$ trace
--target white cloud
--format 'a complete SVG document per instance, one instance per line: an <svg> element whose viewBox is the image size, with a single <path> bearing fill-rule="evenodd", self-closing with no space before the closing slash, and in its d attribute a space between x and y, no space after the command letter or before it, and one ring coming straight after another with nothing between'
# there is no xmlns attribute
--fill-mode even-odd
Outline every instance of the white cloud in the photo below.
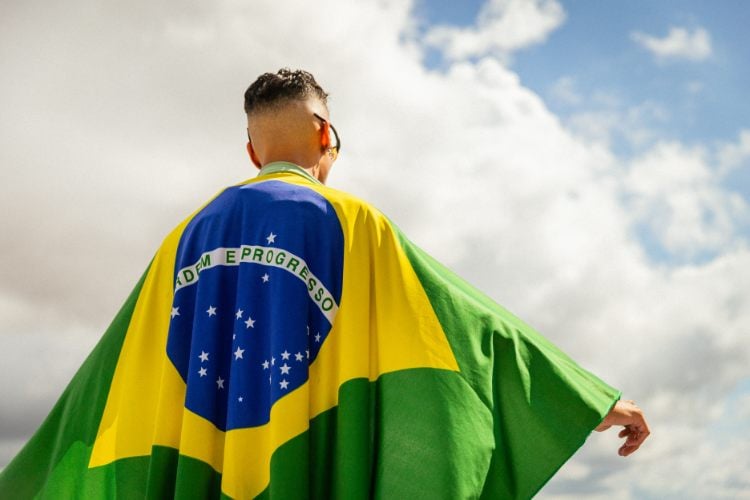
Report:
<svg viewBox="0 0 750 500"><path fill-rule="evenodd" d="M693 148L660 140L630 163L620 159L603 143L592 143L573 133L495 56L453 64L444 75L421 67L419 49L402 34L414 29L407 2L256 2L250 7L234 0L182 4L177 17L175 5L136 1L112 11L86 0L41 8L32 1L19 4L0 36L0 64L16 78L0 80L0 167L7 182L0 184L0 230L11 237L0 249L0 281L0 345L9 360L1 379L15 381L17 371L25 370L26 382L2 394L13 403L0 405L0 420L15 430L1 433L0 452L12 448L28 427L18 426L18 407L42 419L43 405L58 388L43 383L50 368L59 382L68 379L124 299L166 231L223 185L255 174L244 154L242 91L259 73L285 66L309 68L331 94L332 117L346 144L329 184L361 195L383 209L418 243L535 326L584 365L638 401L651 420L655 435L637 456L621 460L613 433L592 438L574 464L542 493L580 498L704 497L735 491L750 463L742 439L724 446L713 430L722 420L723 404L750 363L746 335L750 321L750 249L727 220L746 209L732 202L714 175L719 161L708 147ZM500 19L533 6L537 22L512 26L520 32L505 41L479 44L468 53L508 52L547 35L562 14L548 3L505 4ZM634 219L651 224L676 253L711 248L717 257L706 263L653 265L631 229ZM721 164L732 165L746 156L743 135L723 150ZM658 117L658 111L646 106L632 116ZM42 352L43 364L20 365ZM714 212L714 226L695 214ZM625 190L633 195L633 204L622 203ZM698 478L694 482L674 481L674 477Z"/></svg>
<svg viewBox="0 0 750 500"><path fill-rule="evenodd" d="M168 20L164 28L164 36L173 43L196 47L203 46L215 40L217 34L214 26L204 24L196 21L188 22L177 20Z"/></svg>
<svg viewBox="0 0 750 500"><path fill-rule="evenodd" d="M735 169L741 166L750 159L750 130L747 129L740 131L737 142L727 142L719 146L717 154L719 166L722 174L726 174Z"/></svg>
<svg viewBox="0 0 750 500"><path fill-rule="evenodd" d="M570 76L563 76L556 80L549 90L549 93L552 99L566 105L579 105L583 100L583 98L576 87L576 83L574 78Z"/></svg>
<svg viewBox="0 0 750 500"><path fill-rule="evenodd" d="M640 32L631 32L631 39L660 59L684 59L694 61L703 61L710 57L712 53L711 39L709 33L702 27L695 28L692 32L686 28L676 27L671 27L668 34L664 38L660 38Z"/></svg>
<svg viewBox="0 0 750 500"><path fill-rule="evenodd" d="M430 29L425 38L426 44L441 48L447 58L458 60L490 54L504 56L523 48L545 41L551 32L558 28L565 20L565 13L561 4L556 0L488 0L482 7L477 18L476 26L462 28L451 26L436 26Z"/></svg>
<svg viewBox="0 0 750 500"><path fill-rule="evenodd" d="M738 222L748 220L750 210L741 196L725 191L721 186L721 178L717 169L710 166L707 152L702 149L688 149L677 143L659 143L646 153L633 161L625 181L627 191L632 197L633 216L636 222L647 226L666 250L679 257L691 258L701 253L719 251L735 242Z"/></svg>
<svg viewBox="0 0 750 500"><path fill-rule="evenodd" d="M565 121L566 125L581 139L609 147L619 141L623 142L638 151L647 150L659 137L659 127L667 123L670 118L669 112L661 104L647 100L635 105L627 106L615 96L598 93L591 97L589 108L573 112Z"/></svg>

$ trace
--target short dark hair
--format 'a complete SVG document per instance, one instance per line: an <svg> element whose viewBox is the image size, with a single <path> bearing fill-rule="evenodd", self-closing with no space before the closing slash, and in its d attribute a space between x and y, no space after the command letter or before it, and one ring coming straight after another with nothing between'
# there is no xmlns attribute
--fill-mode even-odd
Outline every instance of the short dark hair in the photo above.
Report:
<svg viewBox="0 0 750 500"><path fill-rule="evenodd" d="M303 70L291 70L287 68L283 68L274 73L265 73L261 75L249 86L244 95L244 109L247 114L268 109L292 100L304 100L314 96L327 105L328 95L319 85L311 73Z"/></svg>

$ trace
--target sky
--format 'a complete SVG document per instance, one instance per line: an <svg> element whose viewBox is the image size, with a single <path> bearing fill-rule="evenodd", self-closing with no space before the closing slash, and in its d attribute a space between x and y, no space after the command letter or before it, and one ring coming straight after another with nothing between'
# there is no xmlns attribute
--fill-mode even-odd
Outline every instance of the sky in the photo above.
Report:
<svg viewBox="0 0 750 500"><path fill-rule="evenodd" d="M200 2L7 1L0 5L0 229L4 237L0 252L0 468L11 459L40 423L119 308L168 231L222 187L256 175L245 154L242 93L259 74L286 66L309 69L330 94L331 117L345 147L327 183L366 199L389 215L413 241L532 325L587 368L640 404L654 432L638 454L618 457L616 432L594 434L537 496L546 499L750 498L750 341L750 247L750 104L745 96L750 77L749 6L743 1L697 2L494 0L456 2L419 0Z"/></svg>

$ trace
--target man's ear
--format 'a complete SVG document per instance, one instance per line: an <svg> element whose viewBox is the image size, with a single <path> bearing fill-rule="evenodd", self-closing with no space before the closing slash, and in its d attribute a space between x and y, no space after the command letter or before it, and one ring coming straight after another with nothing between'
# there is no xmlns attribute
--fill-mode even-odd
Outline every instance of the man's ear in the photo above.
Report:
<svg viewBox="0 0 750 500"><path fill-rule="evenodd" d="M248 142L246 148L247 146L247 151L252 162L259 170L263 167L255 152L253 146L251 142Z"/></svg>

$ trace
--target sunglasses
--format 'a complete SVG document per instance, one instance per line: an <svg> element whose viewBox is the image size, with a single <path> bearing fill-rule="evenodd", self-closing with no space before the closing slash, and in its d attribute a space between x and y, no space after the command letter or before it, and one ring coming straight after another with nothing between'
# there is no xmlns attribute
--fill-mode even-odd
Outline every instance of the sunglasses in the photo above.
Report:
<svg viewBox="0 0 750 500"><path fill-rule="evenodd" d="M336 153L336 154L340 153L341 147L341 142L337 131L333 125L327 120L316 113L314 113L314 116L323 122L328 124L334 135L336 141L335 145L331 147Z"/></svg>

